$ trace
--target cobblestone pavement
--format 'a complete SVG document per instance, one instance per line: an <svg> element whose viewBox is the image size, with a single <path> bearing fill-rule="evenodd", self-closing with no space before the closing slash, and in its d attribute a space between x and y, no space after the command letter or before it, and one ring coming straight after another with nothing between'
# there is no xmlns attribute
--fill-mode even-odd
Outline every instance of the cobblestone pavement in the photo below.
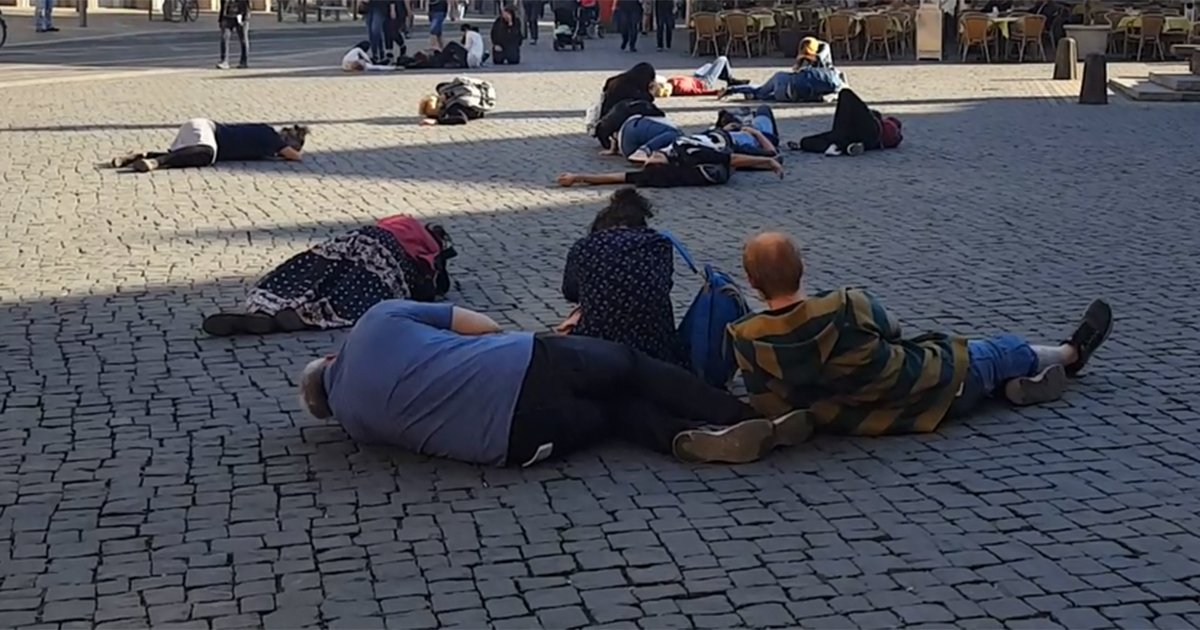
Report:
<svg viewBox="0 0 1200 630"><path fill-rule="evenodd" d="M529 48L519 70L486 70L501 96L496 114L462 129L413 126L416 100L438 77L426 74L356 77L287 63L239 74L194 69L112 79L0 87L0 375L0 627L358 628L547 627L911 626L1045 628L1200 627L1198 350L1200 195L1193 158L1200 108L1176 105L1074 106L1044 66L850 66L846 72L865 98L905 119L904 148L851 160L789 155L786 181L750 173L717 190L651 191L658 217L701 257L736 271L740 239L761 228L787 229L805 244L812 289L847 283L869 285L913 330L938 329L985 334L1007 330L1056 341L1091 297L1108 296L1119 316L1116 336L1063 401L1017 412L997 406L928 436L875 439L821 438L744 467L694 466L615 444L530 470L491 470L354 445L337 426L302 414L292 382L306 359L335 347L338 332L225 340L198 335L201 314L235 306L256 275L318 239L389 213L408 212L443 222L460 244L455 300L517 327L544 329L567 312L556 290L562 260L608 191L550 187L558 170L614 168L581 133L581 112L604 76L632 61L609 39L577 54ZM98 169L93 164L120 151L164 145L180 121L199 114L227 120L307 121L315 125L309 158L299 164L264 163L136 176ZM788 139L828 124L829 106L783 106L777 112ZM712 119L716 103L702 98L664 104L680 121L696 128ZM678 73L694 60L647 51L642 57ZM676 294L682 306L697 283L680 275ZM1113 66L1112 73L1144 72L1144 66ZM765 60L746 75L768 76Z"/></svg>

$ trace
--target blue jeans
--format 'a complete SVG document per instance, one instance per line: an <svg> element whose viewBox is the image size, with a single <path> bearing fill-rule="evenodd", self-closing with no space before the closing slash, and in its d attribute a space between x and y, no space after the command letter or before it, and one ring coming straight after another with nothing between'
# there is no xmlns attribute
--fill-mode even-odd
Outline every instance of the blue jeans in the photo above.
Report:
<svg viewBox="0 0 1200 630"><path fill-rule="evenodd" d="M704 82L707 89L713 90L717 89L717 82L728 78L729 61L727 57L722 55L700 67L694 72L693 76Z"/></svg>
<svg viewBox="0 0 1200 630"><path fill-rule="evenodd" d="M369 53L373 61L378 62L384 58L385 25L386 27L388 7L380 1L368 5L368 11L364 18L370 46Z"/></svg>
<svg viewBox="0 0 1200 630"><path fill-rule="evenodd" d="M640 149L648 153L665 148L683 134L678 128L654 118L642 117L635 117L628 120L623 124L618 133L618 151L627 158L636 151Z"/></svg>
<svg viewBox="0 0 1200 630"><path fill-rule="evenodd" d="M783 97L786 93L786 87L791 73L785 72L778 72L765 82L759 85L730 86L727 93L746 95L750 100L773 101Z"/></svg>
<svg viewBox="0 0 1200 630"><path fill-rule="evenodd" d="M52 12L54 4L54 0L35 0L35 29L39 31L43 31L52 27Z"/></svg>
<svg viewBox="0 0 1200 630"><path fill-rule="evenodd" d="M439 12L435 13L431 13L429 17L430 23L430 35L440 37L443 32L443 26L447 16L447 12Z"/></svg>
<svg viewBox="0 0 1200 630"><path fill-rule="evenodd" d="M988 339L974 339L968 341L968 371L961 395L951 407L951 411L957 414L969 411L1002 387L1008 381L1016 378L1034 376L1039 368L1037 356L1027 341L1016 334L1004 334Z"/></svg>

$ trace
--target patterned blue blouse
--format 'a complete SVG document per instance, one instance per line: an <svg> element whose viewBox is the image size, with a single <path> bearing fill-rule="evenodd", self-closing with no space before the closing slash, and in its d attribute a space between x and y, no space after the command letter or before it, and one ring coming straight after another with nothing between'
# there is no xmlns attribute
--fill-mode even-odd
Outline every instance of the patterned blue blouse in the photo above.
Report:
<svg viewBox="0 0 1200 630"><path fill-rule="evenodd" d="M628 345L655 358L686 367L688 362L677 334L670 294L673 284L674 251L670 242L654 229L619 227L592 233L576 242L569 251L563 278L563 295L568 301L580 304L582 316L573 334L596 337Z"/></svg>

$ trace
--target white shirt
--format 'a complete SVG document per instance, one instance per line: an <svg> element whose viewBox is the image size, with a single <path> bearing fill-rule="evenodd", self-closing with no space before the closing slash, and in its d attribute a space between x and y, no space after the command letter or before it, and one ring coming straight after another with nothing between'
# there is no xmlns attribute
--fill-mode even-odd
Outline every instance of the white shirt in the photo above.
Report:
<svg viewBox="0 0 1200 630"><path fill-rule="evenodd" d="M484 43L480 33L473 31L468 31L464 33L464 46L467 50L467 58L468 66L472 68L479 67L482 63L482 59L484 52Z"/></svg>
<svg viewBox="0 0 1200 630"><path fill-rule="evenodd" d="M342 64L342 69L346 71L353 71L363 69L355 65L360 64L365 67L371 63L371 59L367 53L358 47L354 47L343 57Z"/></svg>

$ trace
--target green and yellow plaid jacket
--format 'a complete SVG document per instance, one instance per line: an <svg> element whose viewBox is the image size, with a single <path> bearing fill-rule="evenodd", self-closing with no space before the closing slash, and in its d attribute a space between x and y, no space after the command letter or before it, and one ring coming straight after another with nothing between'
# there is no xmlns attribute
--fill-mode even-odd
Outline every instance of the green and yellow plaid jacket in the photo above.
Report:
<svg viewBox="0 0 1200 630"><path fill-rule="evenodd" d="M748 315L728 327L737 361L755 409L771 418L792 409L808 408L818 431L868 436L935 431L957 396L968 371L967 339L938 334L907 340L901 338L898 324L874 297L860 289L844 289L813 295L790 308Z"/></svg>

